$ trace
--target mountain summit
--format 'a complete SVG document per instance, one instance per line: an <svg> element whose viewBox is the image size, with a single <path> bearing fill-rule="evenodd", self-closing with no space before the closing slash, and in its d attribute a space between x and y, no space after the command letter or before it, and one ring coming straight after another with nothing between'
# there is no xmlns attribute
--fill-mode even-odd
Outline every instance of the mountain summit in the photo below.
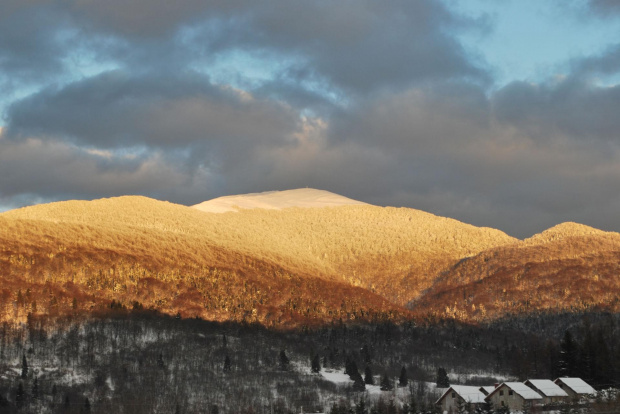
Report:
<svg viewBox="0 0 620 414"><path fill-rule="evenodd" d="M291 207L313 208L320 207L332 207L346 205L367 205L365 203L323 190L308 188L301 188L292 190L278 191L273 191L221 197L203 202L192 207L202 211L213 213L221 213L233 211L238 211L241 209L255 209L255 208L280 210L281 209Z"/></svg>

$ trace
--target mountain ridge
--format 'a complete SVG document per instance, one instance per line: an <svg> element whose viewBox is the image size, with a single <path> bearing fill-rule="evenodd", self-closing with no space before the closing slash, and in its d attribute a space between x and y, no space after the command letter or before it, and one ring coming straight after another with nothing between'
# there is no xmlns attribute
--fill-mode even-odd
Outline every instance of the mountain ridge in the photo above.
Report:
<svg viewBox="0 0 620 414"><path fill-rule="evenodd" d="M342 281L369 289L401 305L405 304L429 285L431 276L453 261L499 245L514 243L515 239L498 230L474 226L414 209L357 205L344 205L325 208L244 209L232 214L210 214L188 207L141 197L126 196L89 202L75 201L52 203L48 205L28 207L3 214L8 217L96 224L102 228L146 228L191 235L215 246L283 265L290 271L304 273L316 273L325 278Z"/></svg>
<svg viewBox="0 0 620 414"><path fill-rule="evenodd" d="M510 284L523 279L524 269L534 269L527 285L521 282L513 297L519 303L522 292L536 289L535 284L544 285L543 274L559 283L552 296L556 301L566 287L560 280L568 274L572 282L584 284L579 268L593 278L593 268L599 269L599 287L586 302L598 306L620 288L610 281L617 264L619 233L605 232L575 223L563 223L522 241L495 229L481 228L414 209L374 206L357 202L338 205L323 203L321 207L309 207L309 203L278 208L242 208L231 214L213 214L195 208L139 196L125 196L89 201L68 201L21 208L0 214L0 269L8 287L2 292L8 303L16 297L15 285L37 291L52 283L63 295L73 289L81 296L97 297L103 301L138 302L161 311L218 320L245 320L268 324L316 323L344 316L348 320L371 318L401 318L430 315L475 321L504 316L506 310L522 309L506 300L496 307L497 297L477 291L476 284L493 283L493 289L512 292ZM314 196L327 193L333 202L333 193L310 189ZM574 306L580 298L574 297L566 306ZM102 306L90 298L90 306ZM5 319L11 311L4 309ZM337 291L343 298L333 297Z"/></svg>

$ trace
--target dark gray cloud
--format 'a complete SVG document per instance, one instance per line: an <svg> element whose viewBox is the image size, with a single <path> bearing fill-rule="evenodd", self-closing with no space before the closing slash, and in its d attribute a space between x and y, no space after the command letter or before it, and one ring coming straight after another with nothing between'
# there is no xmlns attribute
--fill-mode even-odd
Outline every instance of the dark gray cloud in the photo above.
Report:
<svg viewBox="0 0 620 414"><path fill-rule="evenodd" d="M203 193L207 178L198 189L193 183L191 179L181 168L167 161L165 156L157 152L141 156L121 155L106 151L86 150L61 142L30 138L18 142L0 139L0 195L3 200L20 199L51 200L71 198L97 198L125 194L148 194L166 196L164 189L183 188Z"/></svg>
<svg viewBox="0 0 620 414"><path fill-rule="evenodd" d="M587 3L588 7L595 13L599 15L604 17L610 14L616 14L620 13L620 4L615 0L588 0Z"/></svg>
<svg viewBox="0 0 620 414"><path fill-rule="evenodd" d="M287 2L287 6L275 5L267 12L263 11L252 21L246 36L238 40L236 46L247 47L267 47L299 53L311 62L309 67L338 86L357 91L366 91L374 88L406 85L416 81L466 76L484 77L484 73L470 62L459 44L446 33L461 23L437 2L397 2L398 7L388 7L372 2L345 2L336 3L330 2ZM300 80L309 75L301 73Z"/></svg>
<svg viewBox="0 0 620 414"><path fill-rule="evenodd" d="M66 53L63 44L67 37L72 37L70 33L64 31L66 23L66 18L62 13L58 13L53 6L25 2L21 7L12 2L0 6L0 73L6 76L17 77L27 80L44 76L61 71L63 66L62 60Z"/></svg>
<svg viewBox="0 0 620 414"><path fill-rule="evenodd" d="M620 72L620 44L616 44L608 48L603 54L580 59L573 62L572 75L573 77L586 78L591 78L603 75L613 75Z"/></svg>
<svg viewBox="0 0 620 414"><path fill-rule="evenodd" d="M523 82L514 82L499 90L494 96L494 109L498 120L524 130L537 139L552 139L558 134L564 134L580 140L598 139L620 143L620 137L617 132L620 128L620 120L616 115L620 106L620 86L606 87L597 86L587 81L570 78L562 81L540 84L530 84Z"/></svg>
<svg viewBox="0 0 620 414"><path fill-rule="evenodd" d="M413 88L397 94L388 94L361 102L350 111L332 122L331 136L333 140L356 140L370 146L396 148L402 150L411 151L423 149L427 151L442 151L460 145L459 137L463 135L465 130L486 128L490 120L489 103L482 88L466 83L445 83L426 88Z"/></svg>
<svg viewBox="0 0 620 414"><path fill-rule="evenodd" d="M325 0L313 2L282 0L265 3L250 1L192 1L172 3L164 0L151 1L146 8L142 0L110 1L51 2L44 5L11 2L1 7L0 39L6 39L0 46L0 56L4 55L5 67L37 67L50 66L49 70L60 71L70 64L64 58L71 49L70 43L81 42L97 44L89 49L93 59L111 59L136 71L181 67L192 63L208 64L223 53L235 50L251 53L269 53L269 57L294 62L285 70L298 81L310 82L323 81L337 88L365 92L385 87L399 87L420 81L467 76L481 80L487 80L484 70L471 63L462 47L450 33L480 27L481 23L454 16L439 2L423 0L414 2L398 1L387 7L368 0L335 2Z"/></svg>
<svg viewBox="0 0 620 414"><path fill-rule="evenodd" d="M53 88L44 90L15 103L6 111L9 122L4 134L10 139L33 136L46 136L101 148L135 147L139 145L171 147L184 147L193 143L234 145L238 141L254 146L268 141L281 142L296 130L299 116L285 105L272 101L255 99L247 93L228 87L218 87L211 84L207 78L197 75L154 77L135 77L120 71L115 71L73 83L61 89Z"/></svg>

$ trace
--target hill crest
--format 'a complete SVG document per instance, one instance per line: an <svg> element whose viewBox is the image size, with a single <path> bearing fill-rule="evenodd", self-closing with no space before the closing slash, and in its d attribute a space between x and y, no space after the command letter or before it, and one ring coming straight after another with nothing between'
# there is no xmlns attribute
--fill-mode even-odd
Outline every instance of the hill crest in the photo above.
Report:
<svg viewBox="0 0 620 414"><path fill-rule="evenodd" d="M523 240L523 244L528 245L534 245L548 243L571 237L594 236L601 236L607 234L612 234L614 233L607 232L585 225L573 222L564 222L550 228L527 239Z"/></svg>

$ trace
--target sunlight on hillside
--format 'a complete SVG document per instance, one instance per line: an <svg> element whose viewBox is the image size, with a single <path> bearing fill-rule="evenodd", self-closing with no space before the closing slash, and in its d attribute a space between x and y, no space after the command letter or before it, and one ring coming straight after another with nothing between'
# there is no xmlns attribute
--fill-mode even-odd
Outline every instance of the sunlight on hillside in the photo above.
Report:
<svg viewBox="0 0 620 414"><path fill-rule="evenodd" d="M83 224L96 227L101 231L113 230L121 233L154 230L175 234L186 246L182 251L189 252L201 249L205 244L279 264L293 272L318 275L369 288L403 305L429 285L434 274L455 259L475 254L489 248L516 242L516 240L497 230L476 227L416 210L404 208L384 208L372 206L347 206L323 208L289 208L281 210L242 210L236 213L210 214L187 207L140 197L129 196L91 201L71 201L36 206L15 210L4 214L0 217L27 219L42 222ZM101 245L105 237L94 241L95 245ZM170 248L176 251L180 247L174 242ZM134 247L123 246L129 253Z"/></svg>
<svg viewBox="0 0 620 414"><path fill-rule="evenodd" d="M239 320L278 326L310 321L399 318L407 313L402 306L411 304L415 315L478 321L514 313L548 309L587 309L593 306L620 306L616 298L620 255L620 234L604 232L574 223L564 223L522 242L497 230L473 226L409 208L385 208L367 205L350 205L317 208L249 209L217 214L134 195L94 201L68 201L19 209L0 214L0 275L3 279L3 318L22 319L30 312L52 312L72 308L71 300L78 298L75 310L97 309L114 299L121 306L145 306L171 314L178 313L214 320ZM17 299L26 286L29 297ZM13 308L8 305L18 302L23 305Z"/></svg>
<svg viewBox="0 0 620 414"><path fill-rule="evenodd" d="M461 320L478 321L530 313L561 312L620 311L619 293L620 289L620 234L600 231L589 227L572 223L564 223L520 243L491 249L476 256L460 262L437 279L433 286L416 305L439 317L453 317Z"/></svg>

